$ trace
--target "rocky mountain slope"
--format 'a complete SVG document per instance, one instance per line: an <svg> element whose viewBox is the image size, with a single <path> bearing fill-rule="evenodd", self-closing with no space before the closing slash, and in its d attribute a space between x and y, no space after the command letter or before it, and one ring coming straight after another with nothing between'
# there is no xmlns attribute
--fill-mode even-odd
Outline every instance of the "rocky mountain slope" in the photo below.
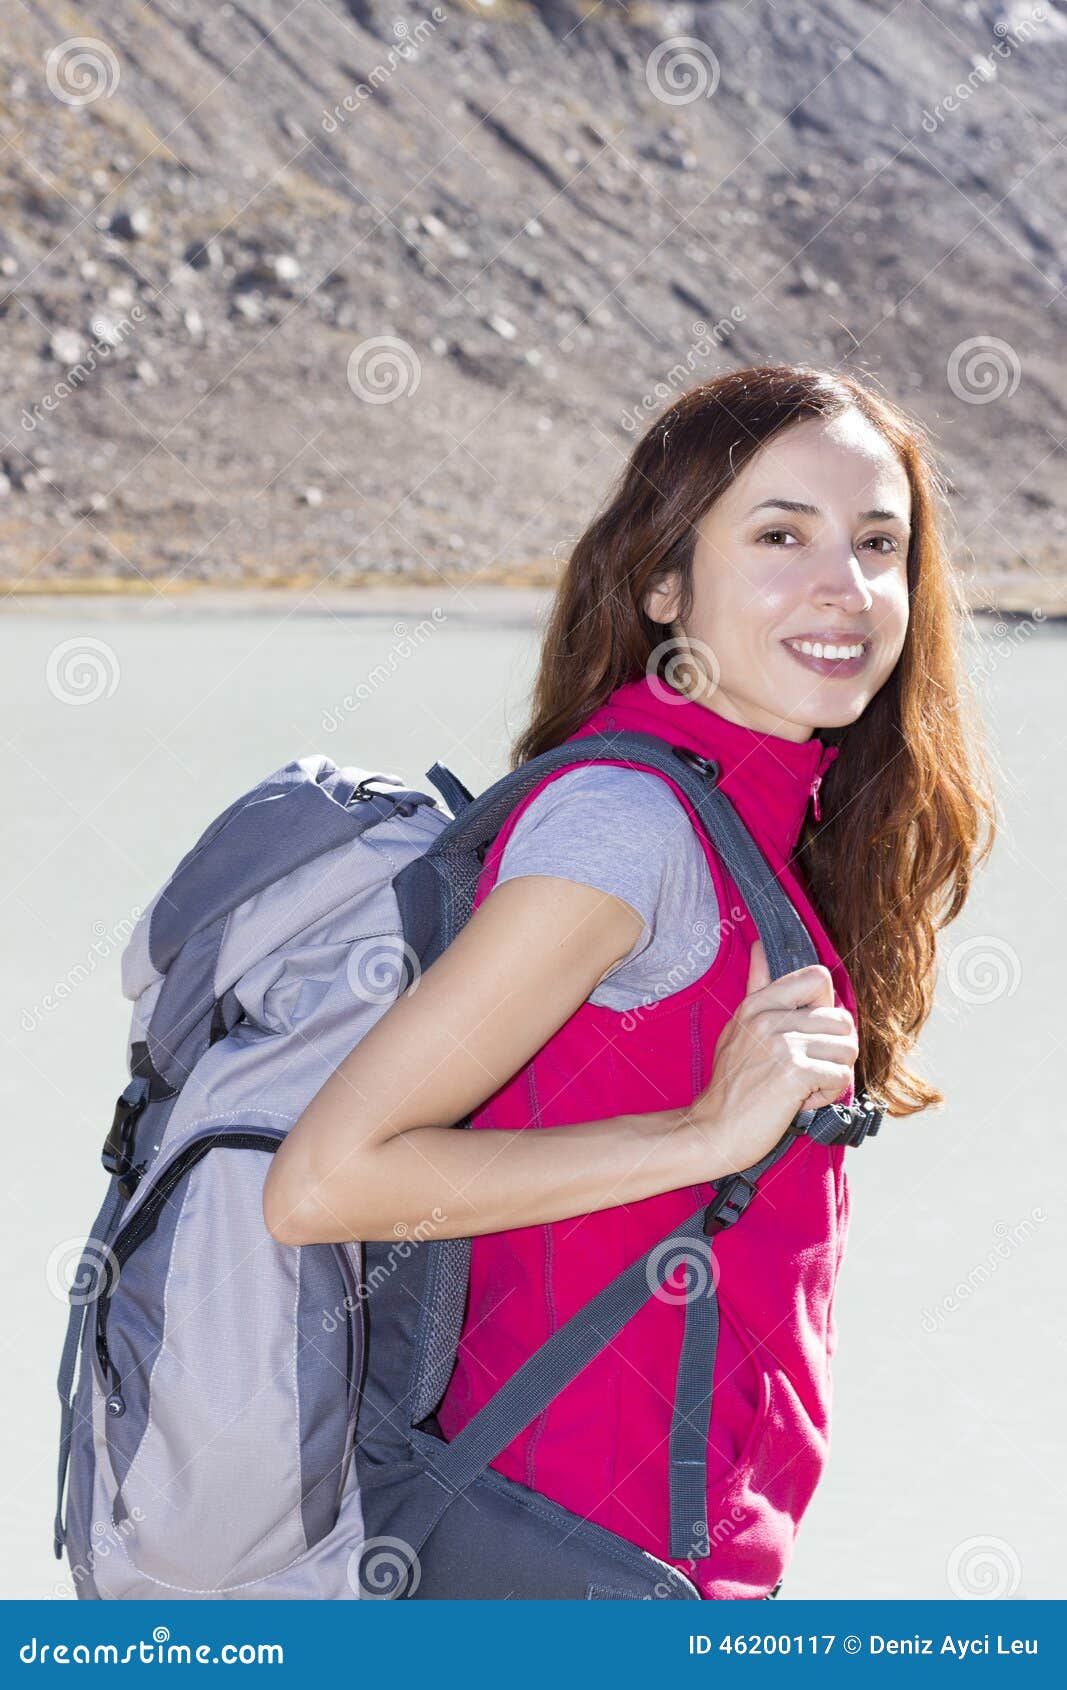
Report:
<svg viewBox="0 0 1067 1690"><path fill-rule="evenodd" d="M726 365L788 358L865 370L931 428L953 485L958 557L982 594L1023 607L1055 598L1064 575L1063 443L1067 428L1063 114L1067 103L1067 6L976 0L701 0L688 4L444 0L403 11L368 0L109 0L108 6L22 0L5 12L0 130L0 577L9 591L73 585L353 581L377 574L547 581L663 399Z"/></svg>

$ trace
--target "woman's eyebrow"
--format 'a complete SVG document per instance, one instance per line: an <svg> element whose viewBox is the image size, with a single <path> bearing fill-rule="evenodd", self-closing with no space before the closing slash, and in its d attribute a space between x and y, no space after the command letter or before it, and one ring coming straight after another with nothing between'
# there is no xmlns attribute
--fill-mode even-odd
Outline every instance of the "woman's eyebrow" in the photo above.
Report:
<svg viewBox="0 0 1067 1690"><path fill-rule="evenodd" d="M817 516L821 514L819 507L800 501L778 498L773 498L762 501L751 508L747 515L751 515L762 509L775 508L797 513ZM874 508L860 514L859 520L906 521L901 514L890 509Z"/></svg>

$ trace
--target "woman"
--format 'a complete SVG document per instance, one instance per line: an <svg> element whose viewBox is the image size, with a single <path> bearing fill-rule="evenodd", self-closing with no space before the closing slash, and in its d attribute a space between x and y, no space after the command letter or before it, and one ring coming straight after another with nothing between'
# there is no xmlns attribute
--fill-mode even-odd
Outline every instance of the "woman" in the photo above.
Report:
<svg viewBox="0 0 1067 1690"><path fill-rule="evenodd" d="M679 790L655 772L602 762L549 775L513 813L485 859L471 918L457 938L336 1070L278 1152L266 1185L265 1214L273 1235L290 1243L396 1236L443 1212L436 1236L472 1236L470 1294L458 1361L437 1418L450 1439L553 1329L713 1194L715 1183L770 1151L798 1112L870 1090L901 1116L942 1100L903 1060L932 1007L936 929L959 913L994 831L983 761L964 739L956 664L958 609L934 503L940 482L916 425L852 377L778 365L730 372L680 397L639 442L610 504L579 541L560 585L543 652L531 723L515 747L513 765L592 730L644 729L716 761L720 781L806 923L821 961L772 981L749 913ZM707 1598L762 1597L775 1591L827 1454L834 1292L849 1216L842 1150L799 1137L763 1180L742 1221L715 1240L720 1326L707 1466L708 1540L680 1565ZM685 1298L666 1287L492 1464L501 1472L668 1561L668 1442Z"/></svg>

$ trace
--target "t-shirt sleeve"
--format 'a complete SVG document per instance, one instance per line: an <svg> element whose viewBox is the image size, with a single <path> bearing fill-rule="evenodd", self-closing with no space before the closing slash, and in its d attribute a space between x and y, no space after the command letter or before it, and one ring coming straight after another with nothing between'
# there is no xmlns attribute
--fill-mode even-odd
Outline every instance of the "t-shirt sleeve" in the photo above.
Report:
<svg viewBox="0 0 1067 1690"><path fill-rule="evenodd" d="M528 874L553 875L594 887L626 901L642 921L642 930L631 950L610 969L591 994L591 1001L622 1010L671 993L707 969L714 953L708 942L717 922L717 900L704 852L685 811L665 782L651 772L608 765L590 765L569 770L554 780L525 807L503 851L496 883Z"/></svg>

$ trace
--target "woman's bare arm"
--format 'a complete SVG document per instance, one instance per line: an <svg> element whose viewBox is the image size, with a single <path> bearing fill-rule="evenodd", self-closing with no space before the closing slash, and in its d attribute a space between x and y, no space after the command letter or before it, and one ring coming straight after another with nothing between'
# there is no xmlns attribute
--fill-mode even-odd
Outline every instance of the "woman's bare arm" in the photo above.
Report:
<svg viewBox="0 0 1067 1690"><path fill-rule="evenodd" d="M761 944L753 946L745 995L715 1045L710 1083L684 1108L619 1116L546 1130L463 1131L454 1126L514 1075L587 998L603 976L635 943L641 919L622 899L562 878L530 874L498 885L416 986L394 1003L322 1086L277 1152L265 1182L263 1215L274 1237L292 1244L392 1237L431 1224L440 1237L476 1235L591 1213L749 1167L776 1143L799 1109L836 1101L850 1081L858 1050L856 1028L847 1010L836 1006L830 971L817 963L771 980Z"/></svg>
<svg viewBox="0 0 1067 1690"><path fill-rule="evenodd" d="M434 1220L435 1237L476 1235L593 1212L711 1177L708 1147L678 1110L629 1115L538 1131L459 1131L454 1126L515 1074L588 997L605 973L633 946L641 930L640 917L623 899L552 875L519 876L494 888L444 953L359 1042L309 1104L274 1158L264 1191L264 1215L274 1237L291 1244L391 1237Z"/></svg>

